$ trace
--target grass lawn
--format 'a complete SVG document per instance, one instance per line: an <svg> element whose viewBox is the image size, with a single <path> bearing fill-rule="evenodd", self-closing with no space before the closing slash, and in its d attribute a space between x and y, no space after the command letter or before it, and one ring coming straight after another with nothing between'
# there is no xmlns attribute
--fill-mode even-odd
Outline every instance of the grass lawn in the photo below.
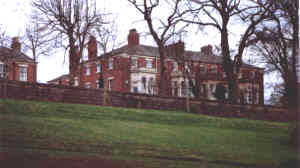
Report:
<svg viewBox="0 0 300 168"><path fill-rule="evenodd" d="M229 119L191 114L183 112L165 112L154 110L149 110L82 105L6 100L0 100L0 148L2 152L12 149L42 153L46 153L51 156L60 158L76 156L81 157L95 157L99 156L116 161L124 161L133 167L169 167L246 167L276 167L282 162L296 159L296 150L288 145L288 123L258 121L242 119Z"/></svg>

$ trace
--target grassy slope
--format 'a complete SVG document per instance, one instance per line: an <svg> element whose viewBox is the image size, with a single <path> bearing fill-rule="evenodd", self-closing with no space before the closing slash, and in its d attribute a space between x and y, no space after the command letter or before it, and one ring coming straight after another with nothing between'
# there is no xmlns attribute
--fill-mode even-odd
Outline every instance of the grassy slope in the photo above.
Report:
<svg viewBox="0 0 300 168"><path fill-rule="evenodd" d="M145 164L151 167L161 167L161 163L164 163L170 167L176 167L180 163L179 167L194 167L198 164L206 162L212 167L229 167L247 165L257 165L257 167L272 166L277 165L283 161L296 158L295 154L295 150L287 145L288 137L288 124L284 123L258 121L239 119L227 119L176 112L164 112L152 110L146 110L119 108L66 104L43 103L7 100L0 100L0 132L2 135L3 146L12 146L61 151L79 151L82 153L92 153L102 155L111 158L142 160Z"/></svg>

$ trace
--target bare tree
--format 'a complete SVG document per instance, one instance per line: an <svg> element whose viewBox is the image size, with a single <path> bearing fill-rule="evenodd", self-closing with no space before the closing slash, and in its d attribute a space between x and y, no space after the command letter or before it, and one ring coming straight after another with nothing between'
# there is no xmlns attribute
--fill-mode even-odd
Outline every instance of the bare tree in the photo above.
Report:
<svg viewBox="0 0 300 168"><path fill-rule="evenodd" d="M7 36L6 32L2 27L0 24L0 46L3 46L8 47L9 45L10 38Z"/></svg>
<svg viewBox="0 0 300 168"><path fill-rule="evenodd" d="M122 42L118 41L118 36L119 31L118 26L116 21L117 19L111 15L107 15L108 19L104 19L111 24L106 24L96 28L96 36L98 40L97 39L100 48L100 52L104 53L103 54L107 53L107 52L119 47L120 46Z"/></svg>
<svg viewBox="0 0 300 168"><path fill-rule="evenodd" d="M53 42L52 44L53 38L50 38L47 33L43 30L44 28L39 26L37 18L35 13L30 19L30 25L29 23L26 27L25 33L23 37L24 42L23 43L26 50L29 50L30 54L31 54L34 61L36 63L38 62L38 58L41 56L49 56L53 52L52 47L53 49ZM36 74L37 70L37 64L36 64L34 68L35 73L33 74ZM34 76L34 81L36 81L36 76Z"/></svg>
<svg viewBox="0 0 300 168"><path fill-rule="evenodd" d="M297 79L297 74L299 70L299 12L299 1L289 0L282 1L278 0L274 0L269 3L273 6L269 9L272 15L272 24L265 25L262 30L256 32L257 37L253 39L254 42L258 42L253 48L261 55L267 66L269 71L279 72L283 80L282 88L283 92L278 96L282 96L279 101L285 106L290 109L291 114L298 120L292 127L293 127L292 131L290 135L291 139L291 144L298 145L298 154L300 151L300 127L299 122L300 118L299 109L299 87Z"/></svg>
<svg viewBox="0 0 300 168"><path fill-rule="evenodd" d="M223 61L222 66L226 74L228 84L229 94L229 100L232 102L237 102L239 93L238 83L237 78L240 68L243 63L242 59L245 49L250 38L254 35L255 31L263 21L267 20L269 13L265 8L269 8L269 4L265 2L252 0L245 1L235 0L206 0L202 1L198 0L191 0L188 10L186 12L182 12L183 21L197 25L201 28L212 27L216 29L219 33L221 37L221 50ZM230 25L234 22L239 22L244 25L239 27L239 30L242 30L241 37L237 47L237 51L234 55L230 52L231 44L229 40L230 30Z"/></svg>
<svg viewBox="0 0 300 168"><path fill-rule="evenodd" d="M74 84L74 78L78 70L80 63L80 59L82 59L82 54L85 47L90 33L94 28L103 24L101 14L97 8L96 0L33 0L32 5L33 7L39 15L39 22L47 31L51 32L51 36L54 36L61 40L61 44L66 43L64 47L69 53L69 63L70 77L69 84L72 85ZM80 78L80 86L82 86L82 77L78 77ZM80 71L80 76L83 69L81 66Z"/></svg>
<svg viewBox="0 0 300 168"><path fill-rule="evenodd" d="M181 0L168 1L166 0L161 1L159 0L138 0L140 1L132 0L128 0L142 15L147 24L150 34L153 38L158 48L160 63L160 70L159 93L161 95L167 95L168 91L168 81L166 73L165 61L166 55L166 46L167 42L170 38L180 34L187 25L179 25L180 19L178 12L179 8L183 1ZM153 12L155 11L159 12L158 8L164 6L162 5L166 5L163 12L168 13L164 21L163 17L158 13Z"/></svg>
<svg viewBox="0 0 300 168"><path fill-rule="evenodd" d="M252 48L255 52L259 53L269 72L278 72L281 76L284 82L283 85L284 91L283 95L286 103L285 105L289 107L296 107L299 100L297 93L297 70L299 67L299 63L297 62L299 43L299 32L298 28L299 23L298 18L299 20L298 12L299 6L299 2L290 0L286 1L281 1L271 1L272 8L269 9L272 17L272 24L265 25L262 30L256 31L256 36L253 40L254 44Z"/></svg>

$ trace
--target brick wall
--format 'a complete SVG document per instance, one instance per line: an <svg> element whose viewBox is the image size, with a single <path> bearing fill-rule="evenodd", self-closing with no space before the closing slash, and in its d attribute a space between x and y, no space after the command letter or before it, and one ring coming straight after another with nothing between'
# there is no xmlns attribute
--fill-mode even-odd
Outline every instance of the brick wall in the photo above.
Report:
<svg viewBox="0 0 300 168"><path fill-rule="evenodd" d="M73 103L88 104L103 105L104 101L103 99L104 91L103 89L88 89L71 87L67 86L48 84L37 84L15 81L8 81L0 80L0 98L18 99L25 100L48 101L54 102ZM201 100L200 101L190 100L191 108L192 112L195 113L210 115L224 117L245 118L259 120L282 121L286 122L295 119L289 112L287 109L270 106L246 105L233 104L219 103L215 101ZM152 96L139 94L115 92L107 92L107 105L118 107L126 107L150 109L154 109L174 111L185 111L186 98Z"/></svg>

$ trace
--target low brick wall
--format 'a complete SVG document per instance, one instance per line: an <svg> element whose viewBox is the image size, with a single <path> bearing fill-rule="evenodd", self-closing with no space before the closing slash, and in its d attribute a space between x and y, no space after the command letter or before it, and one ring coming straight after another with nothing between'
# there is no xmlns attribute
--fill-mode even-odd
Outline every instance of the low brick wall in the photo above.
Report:
<svg viewBox="0 0 300 168"><path fill-rule="evenodd" d="M186 98L152 96L140 94L113 92L104 93L104 89L91 89L79 88L49 84L44 84L28 83L16 81L8 81L0 80L0 98L17 99L25 100L46 101L68 103L88 104L101 105L106 105L118 107L127 107L149 109L154 109L174 111L184 111L186 108ZM294 118L288 110L284 108L270 106L246 105L223 103L218 103L217 101L199 100L189 100L191 112L196 113L217 116L224 117L245 118L259 120L280 121L284 121L284 122L293 120ZM107 96L105 102L104 99L105 93Z"/></svg>

